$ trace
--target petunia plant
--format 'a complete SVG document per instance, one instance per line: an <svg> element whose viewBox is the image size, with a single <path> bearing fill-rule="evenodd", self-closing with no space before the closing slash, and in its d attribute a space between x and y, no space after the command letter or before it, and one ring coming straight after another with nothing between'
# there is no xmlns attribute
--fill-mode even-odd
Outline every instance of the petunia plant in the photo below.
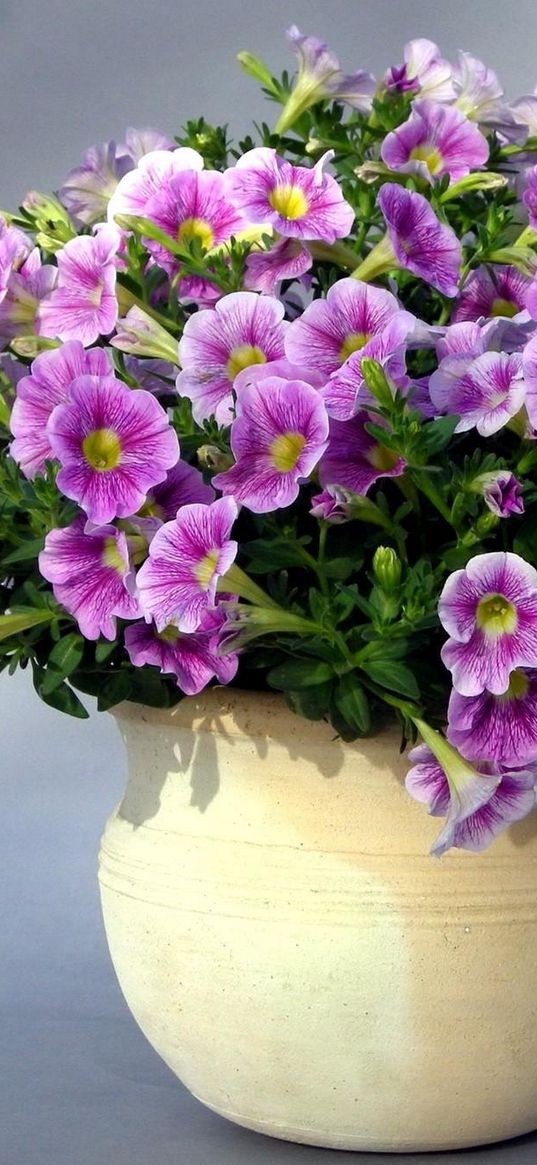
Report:
<svg viewBox="0 0 537 1165"><path fill-rule="evenodd" d="M128 130L124 142L92 146L53 197L31 191L17 211L0 217L0 667L30 667L38 694L55 708L84 717L83 693L94 695L103 711L124 700L165 707L214 683L277 691L305 719L326 719L345 742L367 735L396 720L412 750L407 792L444 820L433 853L455 846L477 850L536 806L537 771L537 96L508 101L494 72L467 52L450 64L428 39L413 40L378 81L363 69L346 74L328 46L292 27L287 34L297 65L294 77L274 78L265 64L245 51L238 59L276 108L274 119L237 143L223 127L191 120L174 140L155 130Z"/></svg>

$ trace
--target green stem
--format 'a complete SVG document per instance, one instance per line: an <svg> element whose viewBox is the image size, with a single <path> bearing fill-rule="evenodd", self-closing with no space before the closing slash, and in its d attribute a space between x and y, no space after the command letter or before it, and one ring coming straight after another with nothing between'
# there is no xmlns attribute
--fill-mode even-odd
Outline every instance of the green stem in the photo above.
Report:
<svg viewBox="0 0 537 1165"><path fill-rule="evenodd" d="M450 526L452 525L451 518L451 512L448 506L434 485L427 477L425 473L419 472L414 472L413 477L414 481L418 488L424 494Z"/></svg>
<svg viewBox="0 0 537 1165"><path fill-rule="evenodd" d="M352 271L352 278L368 282L399 266L388 236L387 235L376 244L375 244L361 264Z"/></svg>
<svg viewBox="0 0 537 1165"><path fill-rule="evenodd" d="M238 566L234 563L226 573L218 579L217 590L220 592L236 594L256 606L273 610L282 611L283 609Z"/></svg>
<svg viewBox="0 0 537 1165"><path fill-rule="evenodd" d="M331 262L340 267L353 271L356 267L357 260L359 256L354 250L342 243L327 244L320 242L313 241L306 244L313 258L319 261Z"/></svg>

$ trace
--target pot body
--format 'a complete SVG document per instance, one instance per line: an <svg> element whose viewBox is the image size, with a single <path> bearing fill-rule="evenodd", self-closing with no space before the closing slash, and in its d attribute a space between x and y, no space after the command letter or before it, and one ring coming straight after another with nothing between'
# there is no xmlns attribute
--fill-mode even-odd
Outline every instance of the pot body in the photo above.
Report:
<svg viewBox="0 0 537 1165"><path fill-rule="evenodd" d="M537 1126L537 814L507 830L483 856L454 850L438 861L427 853L440 825L404 792L405 762L395 730L351 745L336 741L327 724L306 722L293 715L278 696L214 689L165 711L124 704L116 715L129 752L130 779L125 797L107 824L101 851L100 882L106 932L118 979L131 1011L152 1045L195 1096L220 1114L244 1126L285 1139L342 1149L381 1151L434 1150L481 1144L522 1134Z"/></svg>

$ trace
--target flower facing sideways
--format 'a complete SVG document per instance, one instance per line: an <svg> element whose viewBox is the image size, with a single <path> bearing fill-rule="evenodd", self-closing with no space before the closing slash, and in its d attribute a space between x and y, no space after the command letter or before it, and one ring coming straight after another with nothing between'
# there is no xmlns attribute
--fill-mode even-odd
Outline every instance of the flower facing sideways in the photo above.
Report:
<svg viewBox="0 0 537 1165"><path fill-rule="evenodd" d="M55 597L77 621L83 636L94 641L101 635L112 641L116 634L116 618L135 619L141 614L134 587L134 576L130 566L126 536L112 526L102 526L86 532L84 518L78 518L71 526L51 531L46 537L44 549L39 556L39 566L42 576L51 582Z"/></svg>

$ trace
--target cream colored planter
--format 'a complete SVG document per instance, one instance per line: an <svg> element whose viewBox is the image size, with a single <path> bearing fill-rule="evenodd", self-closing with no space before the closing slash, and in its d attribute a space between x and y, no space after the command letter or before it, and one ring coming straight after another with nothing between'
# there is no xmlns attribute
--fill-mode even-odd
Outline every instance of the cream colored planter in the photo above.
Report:
<svg viewBox="0 0 537 1165"><path fill-rule="evenodd" d="M99 875L105 924L113 962L129 1007L150 1042L195 1096L217 1112L242 1125L285 1139L338 1148L394 1151L456 1148L514 1136L537 1127L537 816L510 828L483 856L453 851L438 862L427 855L439 824L404 792L405 763L395 731L348 746L334 740L330 727L296 718L276 696L215 689L166 712L125 704L116 715L129 752L130 780L125 797L105 829Z"/></svg>

